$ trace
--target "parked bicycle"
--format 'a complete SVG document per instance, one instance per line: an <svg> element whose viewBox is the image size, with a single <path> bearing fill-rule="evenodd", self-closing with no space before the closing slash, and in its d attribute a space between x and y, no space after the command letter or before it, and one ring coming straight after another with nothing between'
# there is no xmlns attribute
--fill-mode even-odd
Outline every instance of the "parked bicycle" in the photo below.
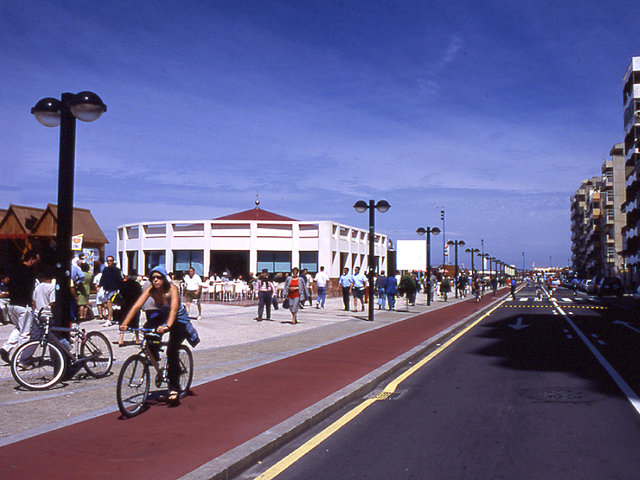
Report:
<svg viewBox="0 0 640 480"><path fill-rule="evenodd" d="M152 329L138 328L131 328L127 331L136 332L142 332L144 336L140 346L140 351L126 359L119 374L117 385L117 402L121 413L125 416L131 418L145 410L150 388L151 366L156 373L155 380L155 387L159 388L168 381L167 356L160 368L159 364L160 360L155 358L151 349L151 345L158 345L162 337ZM180 368L179 379L178 398L183 398L188 394L193 378L194 364L192 352L185 344L179 346L179 364Z"/></svg>
<svg viewBox="0 0 640 480"><path fill-rule="evenodd" d="M102 378L109 374L113 364L113 352L107 337L101 333L95 331L87 332L76 324L72 328L58 327L51 326L51 317L43 315L41 310L35 318L34 328L42 330L41 338L32 340L20 345L12 356L11 365L11 373L15 380L24 387L31 390L44 390L52 387L64 378L71 367L82 366L88 374L96 378ZM60 340L53 332L60 332L69 333L71 337L71 344L66 340Z"/></svg>

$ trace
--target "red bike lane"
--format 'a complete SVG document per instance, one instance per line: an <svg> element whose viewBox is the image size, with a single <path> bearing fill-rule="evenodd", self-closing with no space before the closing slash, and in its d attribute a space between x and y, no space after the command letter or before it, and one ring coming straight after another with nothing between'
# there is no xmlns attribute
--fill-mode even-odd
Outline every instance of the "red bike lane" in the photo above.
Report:
<svg viewBox="0 0 640 480"><path fill-rule="evenodd" d="M136 418L124 419L117 411L20 441L0 448L0 478L15 479L31 479L36 478L61 479L116 478L123 479L176 479L196 469L340 390L490 304L496 297L485 297L480 303L472 299L420 314L410 318L296 355L194 387L178 408L169 408L160 401Z"/></svg>

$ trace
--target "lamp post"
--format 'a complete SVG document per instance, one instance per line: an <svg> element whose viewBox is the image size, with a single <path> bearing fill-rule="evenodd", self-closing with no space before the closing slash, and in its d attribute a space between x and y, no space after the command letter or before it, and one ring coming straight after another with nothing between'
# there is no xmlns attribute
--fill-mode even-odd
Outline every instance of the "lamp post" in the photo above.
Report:
<svg viewBox="0 0 640 480"><path fill-rule="evenodd" d="M431 276L430 272L431 268L430 255L431 250L430 239L431 234L436 235L440 234L440 229L436 227L419 227L416 232L421 236L426 233L426 245L427 279L427 306L430 306L431 300Z"/></svg>
<svg viewBox="0 0 640 480"><path fill-rule="evenodd" d="M471 273L472 279L474 276L474 256L481 251L477 248L468 248L465 251L466 253L470 253L471 261Z"/></svg>
<svg viewBox="0 0 640 480"><path fill-rule="evenodd" d="M375 209L382 213L388 212L390 205L386 200L380 200L376 204L374 200L369 200L368 205L366 201L360 200L354 204L354 209L359 213L363 213L369 210L369 255L368 259L369 269L368 279L369 283L369 300L368 321L374 321L374 315L373 299L374 291L374 278L375 268L374 264L375 254L374 248L375 242Z"/></svg>
<svg viewBox="0 0 640 480"><path fill-rule="evenodd" d="M482 266L482 280L484 283L485 271L485 259L490 255L487 253L481 253L477 256L481 258Z"/></svg>
<svg viewBox="0 0 640 480"><path fill-rule="evenodd" d="M455 246L455 283L456 281L455 288L455 297L457 300L458 296L458 246L462 247L466 243L462 240L455 240L457 241L450 240L448 243L449 246Z"/></svg>
<svg viewBox="0 0 640 480"><path fill-rule="evenodd" d="M525 275L525 252L522 252L522 262L523 268L522 266L523 275L523 279Z"/></svg>
<svg viewBox="0 0 640 480"><path fill-rule="evenodd" d="M446 261L445 263L446 258L445 255L446 251L445 240L446 242L445 217L445 213L444 206L443 208L440 213L441 213L441 218L443 226L442 228L443 238L443 259L442 268L445 269Z"/></svg>
<svg viewBox="0 0 640 480"><path fill-rule="evenodd" d="M57 218L56 255L56 305L60 312L59 321L64 327L71 323L71 292L70 287L71 277L70 273L72 254L73 203L74 187L76 119L86 122L91 122L96 120L108 109L98 95L92 92L84 91L76 94L70 93L63 93L60 100L49 97L41 99L31 110L38 122L47 127L60 127L58 194Z"/></svg>

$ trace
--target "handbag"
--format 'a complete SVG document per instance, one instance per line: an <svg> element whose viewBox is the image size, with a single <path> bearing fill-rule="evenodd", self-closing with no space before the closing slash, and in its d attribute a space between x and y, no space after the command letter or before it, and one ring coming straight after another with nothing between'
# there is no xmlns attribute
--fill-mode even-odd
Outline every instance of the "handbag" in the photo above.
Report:
<svg viewBox="0 0 640 480"><path fill-rule="evenodd" d="M289 307L289 299L287 298L285 298L282 304L282 306L284 309L288 309Z"/></svg>
<svg viewBox="0 0 640 480"><path fill-rule="evenodd" d="M278 305L278 300L276 296L272 297L272 301L273 307L275 310L278 310L279 306Z"/></svg>

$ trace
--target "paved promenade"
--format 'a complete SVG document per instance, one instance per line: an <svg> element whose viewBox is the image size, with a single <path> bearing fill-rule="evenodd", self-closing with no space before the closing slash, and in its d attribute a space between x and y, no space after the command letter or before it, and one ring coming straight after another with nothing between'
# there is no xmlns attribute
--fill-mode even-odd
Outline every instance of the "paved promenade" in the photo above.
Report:
<svg viewBox="0 0 640 480"><path fill-rule="evenodd" d="M204 304L202 320L194 322L203 341L194 351L196 369L192 394L184 399L178 408L170 408L160 399L140 416L133 419L122 419L115 403L115 381L123 360L136 351L132 337L127 337L127 347L117 348L118 327L103 328L98 320L84 324L86 329L103 331L113 343L116 360L112 375L102 379L87 378L82 372L49 391L31 392L18 388L6 365L0 368L0 478L108 478L222 478L270 451L350 401L369 392L381 381L459 322L485 308L498 298L487 294L479 304L472 299L444 302L437 300L426 308L424 296L418 295L418 306L407 308L404 298L399 301L395 312L376 310L375 322L366 322L366 312L344 312L341 299L330 299L325 310L308 307L299 313L299 324L292 326L290 313L281 309L272 315L273 321L255 322L257 307ZM10 328L4 325L0 330L0 340L8 336Z"/></svg>

